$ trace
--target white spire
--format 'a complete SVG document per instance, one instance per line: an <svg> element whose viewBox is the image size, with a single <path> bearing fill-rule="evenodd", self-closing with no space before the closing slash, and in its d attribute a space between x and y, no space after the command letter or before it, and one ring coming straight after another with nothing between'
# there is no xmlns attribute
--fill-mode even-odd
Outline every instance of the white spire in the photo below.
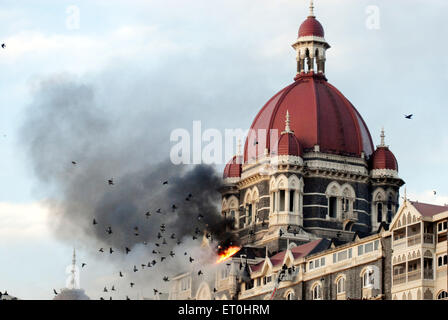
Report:
<svg viewBox="0 0 448 320"><path fill-rule="evenodd" d="M315 16L314 13L314 1L312 0L310 0L310 8L309 6L310 11L309 16L313 17Z"/></svg>
<svg viewBox="0 0 448 320"><path fill-rule="evenodd" d="M282 134L289 133L293 133L293 132L290 128L290 117L289 112L287 109L285 124L285 129L282 133Z"/></svg>
<svg viewBox="0 0 448 320"><path fill-rule="evenodd" d="M381 136L381 146L385 146L385 138L384 127L382 127L381 133L380 138Z"/></svg>
<svg viewBox="0 0 448 320"><path fill-rule="evenodd" d="M381 132L380 136L381 140L380 145L376 146L379 147L388 147L385 143L385 131L383 126Z"/></svg>

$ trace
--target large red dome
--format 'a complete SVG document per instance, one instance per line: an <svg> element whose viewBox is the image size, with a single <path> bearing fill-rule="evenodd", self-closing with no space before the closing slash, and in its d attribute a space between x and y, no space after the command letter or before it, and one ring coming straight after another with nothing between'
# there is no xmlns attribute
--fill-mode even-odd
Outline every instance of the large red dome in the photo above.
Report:
<svg viewBox="0 0 448 320"><path fill-rule="evenodd" d="M370 156L374 149L370 133L362 117L350 102L335 87L328 83L325 77L320 74L307 73L296 77L296 81L279 92L268 101L255 118L245 143L244 152L244 160L247 162L263 155L266 148L271 152L270 135L270 129L277 129L279 137L285 126L286 111L290 112L290 127L299 141L304 152L312 150L318 144L321 152L360 157L363 151L366 156Z"/></svg>
<svg viewBox="0 0 448 320"><path fill-rule="evenodd" d="M299 29L298 37L309 36L313 36L324 37L324 31L323 27L319 21L313 16L309 16L301 25Z"/></svg>

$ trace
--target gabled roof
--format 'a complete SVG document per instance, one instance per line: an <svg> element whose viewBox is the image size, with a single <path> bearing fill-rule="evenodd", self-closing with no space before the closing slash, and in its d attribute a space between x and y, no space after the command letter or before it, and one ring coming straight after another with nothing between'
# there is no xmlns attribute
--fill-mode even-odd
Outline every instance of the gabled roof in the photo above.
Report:
<svg viewBox="0 0 448 320"><path fill-rule="evenodd" d="M410 201L412 205L416 208L419 213L423 216L431 217L439 213L443 212L448 211L448 206L443 206L430 204L417 202Z"/></svg>
<svg viewBox="0 0 448 320"><path fill-rule="evenodd" d="M312 241L302 245L289 249L294 259L297 259L303 257L328 249L329 245L330 245L330 241L326 239L319 239ZM270 263L273 268L283 265L288 254L288 250L284 250L274 255L255 265L251 266L251 272L258 272L262 270L265 263Z"/></svg>

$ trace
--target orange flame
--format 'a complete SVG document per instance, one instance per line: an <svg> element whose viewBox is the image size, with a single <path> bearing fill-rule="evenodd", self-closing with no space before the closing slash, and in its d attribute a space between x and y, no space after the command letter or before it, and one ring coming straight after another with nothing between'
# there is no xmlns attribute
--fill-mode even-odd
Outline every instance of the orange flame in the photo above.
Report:
<svg viewBox="0 0 448 320"><path fill-rule="evenodd" d="M223 251L223 252L219 254L219 257L216 263L217 264L218 264L228 259L234 255L238 252L239 252L241 248L236 246L231 246Z"/></svg>

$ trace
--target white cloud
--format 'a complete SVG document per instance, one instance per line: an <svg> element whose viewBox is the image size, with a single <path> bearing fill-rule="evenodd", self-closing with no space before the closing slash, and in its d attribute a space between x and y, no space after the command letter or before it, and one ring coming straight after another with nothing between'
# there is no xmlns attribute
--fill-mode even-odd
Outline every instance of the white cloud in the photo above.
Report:
<svg viewBox="0 0 448 320"><path fill-rule="evenodd" d="M427 190L420 193L416 193L410 192L407 193L407 198L413 201L417 201L436 205L443 205L448 204L448 195L439 195L435 189L436 193L435 196L433 190Z"/></svg>
<svg viewBox="0 0 448 320"><path fill-rule="evenodd" d="M46 237L49 233L47 221L48 211L43 203L38 202L26 204L6 203L4 202L0 204L0 243L20 241Z"/></svg>

